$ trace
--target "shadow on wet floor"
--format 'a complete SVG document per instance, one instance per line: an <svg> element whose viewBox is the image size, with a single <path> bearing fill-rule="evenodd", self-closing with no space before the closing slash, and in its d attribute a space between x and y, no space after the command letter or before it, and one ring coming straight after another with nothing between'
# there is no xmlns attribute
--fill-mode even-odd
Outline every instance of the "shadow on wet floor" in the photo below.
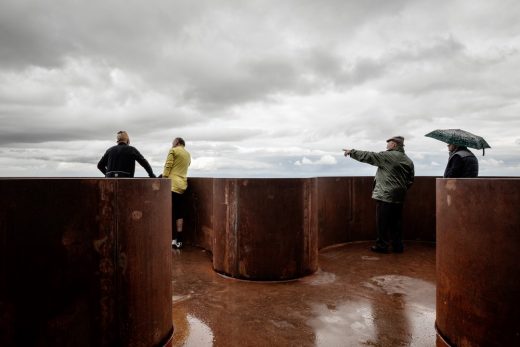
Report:
<svg viewBox="0 0 520 347"><path fill-rule="evenodd" d="M371 243L350 243L331 247L320 251L319 261L320 269L313 275L293 281L277 283L248 282L223 277L212 271L210 253L199 248L188 247L180 251L173 251L173 296L174 346L404 346L435 346L435 249L433 245L421 243L409 243L406 252L402 254L373 254L368 249Z"/></svg>

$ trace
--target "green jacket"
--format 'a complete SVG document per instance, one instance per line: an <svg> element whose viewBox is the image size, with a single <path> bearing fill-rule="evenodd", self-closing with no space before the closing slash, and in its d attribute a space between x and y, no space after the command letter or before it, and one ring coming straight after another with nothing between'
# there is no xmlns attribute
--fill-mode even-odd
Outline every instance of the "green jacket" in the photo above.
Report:
<svg viewBox="0 0 520 347"><path fill-rule="evenodd" d="M405 154L404 149L399 147L399 148L378 153L374 152L355 150L350 151L350 157L361 162L370 164L378 167L375 177L372 198L376 200L393 203L400 203L404 202L405 196L408 189L413 183L414 179L414 166L412 160Z"/></svg>

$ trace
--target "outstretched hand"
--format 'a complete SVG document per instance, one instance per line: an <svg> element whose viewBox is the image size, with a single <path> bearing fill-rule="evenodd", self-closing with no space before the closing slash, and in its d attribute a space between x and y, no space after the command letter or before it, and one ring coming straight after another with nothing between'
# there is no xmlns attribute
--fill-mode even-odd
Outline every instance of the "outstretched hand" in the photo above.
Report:
<svg viewBox="0 0 520 347"><path fill-rule="evenodd" d="M351 152L351 149L343 149L344 153L344 156L349 156Z"/></svg>

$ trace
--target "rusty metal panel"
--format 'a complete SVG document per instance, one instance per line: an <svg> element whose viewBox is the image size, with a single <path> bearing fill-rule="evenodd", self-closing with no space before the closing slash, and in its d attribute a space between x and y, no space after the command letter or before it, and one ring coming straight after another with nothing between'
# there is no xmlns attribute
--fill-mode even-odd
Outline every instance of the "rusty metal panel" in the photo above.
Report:
<svg viewBox="0 0 520 347"><path fill-rule="evenodd" d="M207 198L213 200L213 230L214 232L212 244L213 266L215 270L232 276L238 276L237 245L236 223L237 221L237 204L238 204L236 179L214 179L213 184L213 196Z"/></svg>
<svg viewBox="0 0 520 347"><path fill-rule="evenodd" d="M131 186L126 186L124 196L120 196L117 183L123 180L107 179L0 179L0 327L0 346L108 346L121 345L124 340L130 345L149 334L155 342L165 340L171 332L171 316L165 321L146 331L137 326L131 336L122 336L129 313L137 306L150 304L147 298L150 291L137 299L127 294L140 289L142 284L138 281L125 282L123 276L134 271L132 257L139 255L126 248L125 243L129 238L138 237L149 232L149 225L139 228L135 225L127 229L118 216L124 213L124 204L141 204L149 186L158 180L126 180ZM151 215L145 212L142 219L156 218L158 222L155 234L166 234L170 232L159 222L170 214L167 203L158 198L157 210ZM147 261L157 267L170 266L172 259L158 258L153 254ZM156 307L153 302L147 309L161 319L164 310L171 311L166 306ZM171 292L171 272L165 280L155 283L161 290ZM165 198L169 198L168 189L160 189ZM155 341L156 334L164 335ZM171 307L171 293L168 303Z"/></svg>
<svg viewBox="0 0 520 347"><path fill-rule="evenodd" d="M320 177L318 180L318 213L319 235L319 246L320 248L339 243L363 240L367 240L375 238L375 204L371 196L373 181L373 177Z"/></svg>
<svg viewBox="0 0 520 347"><path fill-rule="evenodd" d="M285 279L299 277L309 272L301 262L304 251L304 217L303 213L304 193L303 179L241 179L236 183L239 188L238 208L238 263L240 276L246 278L273 280ZM300 269L304 269L305 273L300 273Z"/></svg>
<svg viewBox="0 0 520 347"><path fill-rule="evenodd" d="M319 244L320 248L339 243L376 239L375 202L371 197L373 185L373 177L319 177L318 182L318 210ZM403 239L408 240L435 241L435 177L417 177L416 181L408 193L404 206L403 217Z"/></svg>
<svg viewBox="0 0 520 347"><path fill-rule="evenodd" d="M209 251L213 251L213 196L213 178L188 178L188 190L185 192L187 209L184 221L184 231L186 235L186 241L196 246L200 246Z"/></svg>
<svg viewBox="0 0 520 347"><path fill-rule="evenodd" d="M311 191L305 183L309 180L301 179L214 179L213 211L214 223L213 265L215 270L234 277L261 280L279 280L299 277L317 270L317 262L316 236L309 235L317 230L312 227L311 216L304 217L304 213L311 205Z"/></svg>
<svg viewBox="0 0 520 347"><path fill-rule="evenodd" d="M436 187L435 182L436 177L416 177L414 183L408 192L403 210L403 239L408 240L435 242L435 236L436 230L435 225L436 221L435 192Z"/></svg>
<svg viewBox="0 0 520 347"><path fill-rule="evenodd" d="M437 305L436 325L439 334L453 346L520 346L520 340L520 268L518 264L518 252L520 241L520 179L481 179L440 179L436 180L437 246L436 250L437 266Z"/></svg>
<svg viewBox="0 0 520 347"><path fill-rule="evenodd" d="M303 274L313 272L317 270L319 265L318 262L318 217L317 219L318 202L317 198L318 180L317 178L313 178L302 181L304 185L303 198L304 223L302 260L300 264L299 273Z"/></svg>
<svg viewBox="0 0 520 347"><path fill-rule="evenodd" d="M119 327L121 344L125 346L159 346L166 342L172 327L171 314L172 292L171 217L171 184L169 180L157 180L143 179L138 182L134 180L120 179L117 184L117 230L118 296L118 309L120 317Z"/></svg>

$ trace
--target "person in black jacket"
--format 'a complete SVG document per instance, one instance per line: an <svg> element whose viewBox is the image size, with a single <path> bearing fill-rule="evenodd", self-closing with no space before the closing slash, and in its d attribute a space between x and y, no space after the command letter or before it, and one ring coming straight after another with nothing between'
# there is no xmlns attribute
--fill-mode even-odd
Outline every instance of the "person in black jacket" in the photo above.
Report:
<svg viewBox="0 0 520 347"><path fill-rule="evenodd" d="M449 159L444 173L444 178L473 178L478 176L478 169L479 171L478 161L476 157L467 147L463 146L459 146L452 144L448 144L449 155Z"/></svg>
<svg viewBox="0 0 520 347"><path fill-rule="evenodd" d="M135 147L129 145L130 141L127 131L119 131L117 134L117 145L109 148L98 163L97 168L107 177L134 177L135 169L135 160L147 171L149 177L156 177L149 163L140 153Z"/></svg>

